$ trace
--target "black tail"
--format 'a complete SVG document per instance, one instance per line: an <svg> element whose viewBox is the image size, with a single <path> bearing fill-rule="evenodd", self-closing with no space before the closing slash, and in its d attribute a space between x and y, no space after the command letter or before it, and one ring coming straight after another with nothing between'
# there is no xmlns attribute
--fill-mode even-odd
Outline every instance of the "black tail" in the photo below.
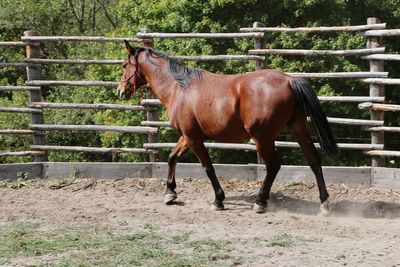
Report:
<svg viewBox="0 0 400 267"><path fill-rule="evenodd" d="M330 127L325 114L318 99L316 95L312 90L307 80L303 79L295 79L290 82L292 91L298 103L301 103L304 107L306 113L310 118L316 132L319 138L319 142L321 146L329 155L333 155L338 153L337 143L334 138Z"/></svg>

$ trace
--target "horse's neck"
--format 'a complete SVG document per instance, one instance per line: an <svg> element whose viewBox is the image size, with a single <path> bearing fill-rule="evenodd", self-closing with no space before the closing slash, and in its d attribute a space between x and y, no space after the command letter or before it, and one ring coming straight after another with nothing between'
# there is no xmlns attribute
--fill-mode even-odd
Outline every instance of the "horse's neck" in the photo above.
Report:
<svg viewBox="0 0 400 267"><path fill-rule="evenodd" d="M168 69L168 63L161 59L151 59L157 64L153 64L147 61L141 64L143 72L148 82L151 87L153 92L162 103L165 107L169 106L170 100L174 94L176 89L176 82L173 78L169 73Z"/></svg>

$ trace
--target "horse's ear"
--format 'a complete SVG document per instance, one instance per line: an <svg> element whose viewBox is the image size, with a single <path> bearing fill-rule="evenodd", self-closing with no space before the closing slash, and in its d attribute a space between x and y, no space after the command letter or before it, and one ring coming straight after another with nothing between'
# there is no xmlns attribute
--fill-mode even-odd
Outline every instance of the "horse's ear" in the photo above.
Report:
<svg viewBox="0 0 400 267"><path fill-rule="evenodd" d="M133 55L135 54L134 50L127 40L124 40L125 45L127 50L128 50L129 54Z"/></svg>

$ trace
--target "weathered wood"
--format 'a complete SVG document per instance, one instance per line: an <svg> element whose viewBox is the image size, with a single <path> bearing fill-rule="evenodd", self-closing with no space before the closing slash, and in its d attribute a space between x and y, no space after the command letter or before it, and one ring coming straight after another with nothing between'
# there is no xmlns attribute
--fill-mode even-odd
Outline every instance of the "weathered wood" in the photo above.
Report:
<svg viewBox="0 0 400 267"><path fill-rule="evenodd" d="M371 83L369 90L369 95L372 97L380 97L385 96L385 90L384 85ZM384 72L384 61L380 60L369 60L370 70L372 72ZM383 46L383 39L379 37L367 37L367 48L377 48ZM371 132L371 144L384 144L384 132ZM370 116L371 120L384 120L384 112L380 111L376 111L370 110ZM377 157L372 157L372 161L371 165L374 167L385 167L385 159ZM367 21L368 24L375 24L381 22L376 18L368 18Z"/></svg>
<svg viewBox="0 0 400 267"><path fill-rule="evenodd" d="M369 78L361 80L362 82L367 83L381 85L400 85L400 79L388 78Z"/></svg>
<svg viewBox="0 0 400 267"><path fill-rule="evenodd" d="M373 156L390 157L400 157L400 151L396 151L382 150L373 150L369 151L364 151L363 153L366 155Z"/></svg>
<svg viewBox="0 0 400 267"><path fill-rule="evenodd" d="M400 55L396 54L374 54L370 55L361 57L362 59L373 60L379 60L396 61L400 61Z"/></svg>
<svg viewBox="0 0 400 267"><path fill-rule="evenodd" d="M33 80L31 81L27 81L26 83L27 85L36 86L44 86L42 85L51 86L95 86L114 87L118 87L119 82L101 81L76 81L56 80Z"/></svg>
<svg viewBox="0 0 400 267"><path fill-rule="evenodd" d="M341 72L321 73L286 73L294 77L311 78L364 78L384 78L388 77L388 72L378 71L374 71L376 72L370 71L372 72Z"/></svg>
<svg viewBox="0 0 400 267"><path fill-rule="evenodd" d="M42 176L42 164L40 163L15 163L11 164L0 164L0 180L15 180L19 178L23 175L23 177L28 179L41 178Z"/></svg>
<svg viewBox="0 0 400 267"><path fill-rule="evenodd" d="M111 37L93 36L23 36L22 38L21 36L21 41L25 42L29 41L30 42L34 41L39 42L49 42L70 41L75 41L94 42L122 42L126 40L130 42L140 42L141 40L137 38L115 38Z"/></svg>
<svg viewBox="0 0 400 267"><path fill-rule="evenodd" d="M261 49L265 47L266 46L266 42L264 38L262 37L257 37L253 39L254 45L255 50ZM264 57L264 59L262 60L260 60L256 61L256 70L261 70L266 68L267 64ZM263 26L262 24L258 22L254 22L253 25L255 28ZM261 163L261 158L259 158L259 163Z"/></svg>
<svg viewBox="0 0 400 267"><path fill-rule="evenodd" d="M1 41L0 44L0 46L18 47L25 47L27 44L23 42L13 41Z"/></svg>
<svg viewBox="0 0 400 267"><path fill-rule="evenodd" d="M328 117L328 122L334 124L352 125L365 126L381 126L384 124L384 120L372 120L356 119L340 118L336 118Z"/></svg>
<svg viewBox="0 0 400 267"><path fill-rule="evenodd" d="M13 63L0 63L0 68L22 68L34 66L36 64L26 63L15 62Z"/></svg>
<svg viewBox="0 0 400 267"><path fill-rule="evenodd" d="M143 111L146 109L142 106L134 105L129 105L107 104L97 104L75 103L59 103L39 102L31 102L27 105L32 108L40 108L61 109L99 109L103 110L105 109L122 110Z"/></svg>
<svg viewBox="0 0 400 267"><path fill-rule="evenodd" d="M0 129L0 135L12 135L16 134L19 135L30 134L34 134L35 132L36 131L21 129Z"/></svg>
<svg viewBox="0 0 400 267"><path fill-rule="evenodd" d="M352 96L318 96L318 99L322 102L329 102L327 101L336 102L368 102L366 101L375 102L383 102L385 101L385 97L372 97Z"/></svg>
<svg viewBox="0 0 400 267"><path fill-rule="evenodd" d="M392 190L396 190L400 191L400 169L388 168L379 168L375 167L371 169L371 175L372 181L371 186L381 188L379 187L387 188Z"/></svg>
<svg viewBox="0 0 400 267"><path fill-rule="evenodd" d="M301 27L293 28L271 27L262 27L244 28L240 28L240 32L305 32L309 33L330 32L357 32L369 30L374 29L386 29L386 23L379 23L377 24L362 25L348 26L334 26L328 27L324 26L320 27Z"/></svg>
<svg viewBox="0 0 400 267"><path fill-rule="evenodd" d="M396 36L400 36L400 29L388 29L384 30L369 30L361 33L359 34L365 36L370 37L381 37Z"/></svg>
<svg viewBox="0 0 400 267"><path fill-rule="evenodd" d="M41 156L45 155L45 152L35 151L18 151L14 152L0 152L0 156L17 156L15 157L24 156Z"/></svg>
<svg viewBox="0 0 400 267"><path fill-rule="evenodd" d="M0 108L0 112L4 112L19 113L42 113L42 110L40 109L24 108L16 108L13 107L9 108Z"/></svg>
<svg viewBox="0 0 400 267"><path fill-rule="evenodd" d="M264 34L260 32L240 33L161 33L153 32L145 33L139 32L138 34L137 32L137 37L142 38L166 38L170 39L179 38L198 38L211 39L242 38L260 38L264 36Z"/></svg>
<svg viewBox="0 0 400 267"><path fill-rule="evenodd" d="M92 60L84 59L86 60L72 59L25 59L24 61L28 63L43 64L69 64L76 65L74 64L89 65L119 65L123 63L123 60Z"/></svg>
<svg viewBox="0 0 400 267"><path fill-rule="evenodd" d="M220 143L204 143L206 148L213 149L241 150L256 151L255 145L251 144L242 144ZM346 143L339 143L338 146L341 149L355 150L378 149L383 149L383 145L368 144ZM149 149L170 149L175 147L176 143L144 143L142 147ZM291 142L275 141L275 146L285 148L301 148L297 142ZM314 143L316 148L320 149L320 145L318 143Z"/></svg>
<svg viewBox="0 0 400 267"><path fill-rule="evenodd" d="M166 121L142 121L141 124L141 126L159 127L169 127L171 126L170 122Z"/></svg>
<svg viewBox="0 0 400 267"><path fill-rule="evenodd" d="M35 91L40 90L42 89L38 86L0 86L0 91Z"/></svg>
<svg viewBox="0 0 400 267"><path fill-rule="evenodd" d="M35 145L31 145L30 149L34 150L47 151L60 151L79 152L100 153L151 153L152 151L147 149L141 148L114 148L94 147L72 146L51 146L47 145L45 146Z"/></svg>
<svg viewBox="0 0 400 267"><path fill-rule="evenodd" d="M377 127L364 128L363 130L367 131L378 132L391 132L400 133L400 127L381 126L377 126Z"/></svg>
<svg viewBox="0 0 400 267"><path fill-rule="evenodd" d="M380 104L368 102L364 102L366 103L360 103L358 106L359 109L366 109L384 111L400 111L400 105L386 104Z"/></svg>
<svg viewBox="0 0 400 267"><path fill-rule="evenodd" d="M41 80L41 70L40 65L31 66L27 67L27 83L31 82L35 80ZM26 58L41 58L41 53L40 46L36 45L35 43L29 42L26 48ZM29 90L29 102L42 102L42 90ZM45 145L46 143L44 135L38 133L32 134L32 145ZM31 124L43 124L44 120L43 113L31 113ZM36 162L41 162L49 160L46 153L43 153L40 155L35 155L34 160ZM35 31L25 31L24 34L25 37L37 37L39 34Z"/></svg>
<svg viewBox="0 0 400 267"><path fill-rule="evenodd" d="M146 106L160 106L163 104L159 101L161 100L155 99L142 99L141 101L141 105Z"/></svg>
<svg viewBox="0 0 400 267"><path fill-rule="evenodd" d="M30 124L29 127L31 130L48 131L107 131L122 132L131 133L146 134L150 133L155 135L159 129L151 127L135 126L117 126L95 125L60 125L38 124Z"/></svg>
<svg viewBox="0 0 400 267"><path fill-rule="evenodd" d="M378 53L384 53L385 49L384 47L380 47L382 48L366 49L340 50L315 50L293 49L253 49L248 51L249 54L260 55L277 55L300 56L355 56L368 55Z"/></svg>

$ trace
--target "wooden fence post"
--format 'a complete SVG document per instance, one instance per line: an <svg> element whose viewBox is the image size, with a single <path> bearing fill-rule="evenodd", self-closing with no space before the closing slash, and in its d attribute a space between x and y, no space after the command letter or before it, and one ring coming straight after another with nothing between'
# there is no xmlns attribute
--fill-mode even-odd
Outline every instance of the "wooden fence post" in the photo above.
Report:
<svg viewBox="0 0 400 267"><path fill-rule="evenodd" d="M150 121L158 121L159 119L158 112L158 108L150 105L145 107L147 112L147 120ZM148 142L151 143L157 143L159 142L159 138L158 134L153 134L149 133L148 136ZM150 153L149 156L149 160L150 162L154 162L159 161L159 159L160 153L158 152L156 153ZM153 37L148 39L143 39L143 46L150 47L154 47L154 41ZM151 98L155 98L154 97L151 91L151 88L147 87L147 97L151 96ZM147 28L141 28L140 31L142 33L147 33L152 32Z"/></svg>
<svg viewBox="0 0 400 267"><path fill-rule="evenodd" d="M376 84L371 83L369 93L371 97L385 97L385 89L384 85ZM383 47L383 37L367 37L367 48L374 48ZM372 72L384 72L384 60L369 60L370 70ZM371 131L371 144L384 144L384 131L377 132ZM374 167L385 167L385 157L373 156L371 164ZM384 120L384 111L375 111L371 109L370 112L370 116L371 120ZM373 17L367 19L367 24L375 24L380 23L380 19Z"/></svg>
<svg viewBox="0 0 400 267"><path fill-rule="evenodd" d="M254 49L264 49L265 47L265 38L254 38ZM256 60L256 70L261 70L266 68L266 60ZM258 153L257 154L257 160L258 164L264 164L264 161ZM253 28L263 27L263 25L259 22L254 22L253 24Z"/></svg>
<svg viewBox="0 0 400 267"><path fill-rule="evenodd" d="M40 44L35 42L36 43L30 43L26 48L26 58L29 59L36 58L40 58L41 56ZM41 79L41 65L33 65L26 68L27 72L27 81L37 80ZM32 145L46 145L44 133L36 131L32 136ZM29 90L29 102L42 102L42 94L41 90ZM31 113L31 124L43 124L44 120L43 113ZM48 156L46 152L43 154L34 156L34 161L39 162L48 161ZM30 30L24 32L24 36L39 36L38 32Z"/></svg>

